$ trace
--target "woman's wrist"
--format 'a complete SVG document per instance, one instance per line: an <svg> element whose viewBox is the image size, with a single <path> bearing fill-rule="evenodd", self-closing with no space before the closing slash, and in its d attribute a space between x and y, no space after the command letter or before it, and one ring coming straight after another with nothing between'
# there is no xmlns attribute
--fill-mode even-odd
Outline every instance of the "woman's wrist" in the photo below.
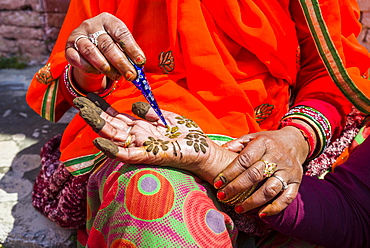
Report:
<svg viewBox="0 0 370 248"><path fill-rule="evenodd" d="M308 142L310 150L309 156L307 159L311 160L319 156L330 142L332 134L332 129L329 120L320 112L313 108L308 106L299 105L294 107L283 117L281 121L280 128L283 126L294 126L301 131L302 135L306 137L306 141Z"/></svg>
<svg viewBox="0 0 370 248"><path fill-rule="evenodd" d="M288 118L281 122L280 127L280 128L287 127L292 127L299 131L301 135L298 134L298 132L297 132L297 136L303 138L307 146L308 152L306 158L308 158L312 156L315 150L317 140L316 139L315 131L312 128L312 127L303 121L299 119Z"/></svg>
<svg viewBox="0 0 370 248"><path fill-rule="evenodd" d="M61 77L61 81L71 96L72 98L84 96L85 98L88 93L93 92L97 94L103 98L109 95L115 88L117 82L110 79L101 75L89 74L84 73L75 68L68 64L65 69ZM81 85L85 85L84 89L81 88Z"/></svg>
<svg viewBox="0 0 370 248"><path fill-rule="evenodd" d="M302 164L306 161L310 154L310 146L305 136L302 132L301 129L296 127L297 126L292 126L288 125L281 128L280 130L285 131L286 131L289 136L290 144L295 147L295 149L297 152L296 157L300 164Z"/></svg>
<svg viewBox="0 0 370 248"><path fill-rule="evenodd" d="M70 71L71 69L71 72L72 80L76 87L78 87L81 91L86 92L100 92L104 90L107 86L106 77L105 78L103 74L91 74L85 73L80 70L77 68L71 66Z"/></svg>

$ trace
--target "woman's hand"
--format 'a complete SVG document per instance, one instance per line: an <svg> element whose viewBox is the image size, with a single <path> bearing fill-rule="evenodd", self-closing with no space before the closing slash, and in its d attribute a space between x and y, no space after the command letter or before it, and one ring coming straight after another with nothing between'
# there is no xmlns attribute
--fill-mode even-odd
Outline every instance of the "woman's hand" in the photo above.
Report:
<svg viewBox="0 0 370 248"><path fill-rule="evenodd" d="M81 97L74 99L74 103L80 110L80 116L103 138L98 138L94 140L94 144L108 156L115 159L126 163L155 165L175 167L189 171L212 184L214 177L230 163L238 154L228 151L211 141L203 132L196 123L189 119L171 112L163 111L163 114L169 126L164 126L159 120L153 109L146 103L135 103L132 110L137 115L145 119L145 120L135 118L118 112L97 95L91 93L87 95L89 99Z"/></svg>
<svg viewBox="0 0 370 248"><path fill-rule="evenodd" d="M238 200L233 202L235 204L235 211L239 213L248 211L267 204L258 211L260 217L277 214L288 206L296 196L302 179L303 172L302 165L308 154L308 145L303 136L297 128L293 127L285 127L276 131L269 131L245 135L224 145L229 150L235 152L240 152L239 156L219 175L215 178L214 185L220 189L217 195L220 200L229 201L237 196L241 196ZM261 185L255 192L248 197L249 194L255 189L257 185ZM270 171L264 169L269 167Z"/></svg>
<svg viewBox="0 0 370 248"><path fill-rule="evenodd" d="M68 61L74 68L73 72L74 80L83 91L90 92L95 92L100 90L105 87L103 77L105 75L113 80L117 80L123 76L130 81L136 78L136 71L128 60L128 56L136 65L143 65L145 62L145 55L134 39L127 27L123 22L114 16L108 13L102 13L94 17L85 21L71 33L67 41L65 54Z"/></svg>

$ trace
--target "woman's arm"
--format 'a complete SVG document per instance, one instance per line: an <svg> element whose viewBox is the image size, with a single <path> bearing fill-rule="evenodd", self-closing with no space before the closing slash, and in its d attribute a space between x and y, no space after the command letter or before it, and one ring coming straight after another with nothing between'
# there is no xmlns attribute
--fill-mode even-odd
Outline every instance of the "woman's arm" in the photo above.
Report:
<svg viewBox="0 0 370 248"><path fill-rule="evenodd" d="M304 176L300 187L298 196L285 210L277 215L267 217L263 219L276 230L286 235L305 240L320 245L327 247L370 247L370 199L370 159L368 153L370 150L370 140L368 137L356 150L345 163L337 167L334 173L330 173L326 175L324 180L312 177Z"/></svg>

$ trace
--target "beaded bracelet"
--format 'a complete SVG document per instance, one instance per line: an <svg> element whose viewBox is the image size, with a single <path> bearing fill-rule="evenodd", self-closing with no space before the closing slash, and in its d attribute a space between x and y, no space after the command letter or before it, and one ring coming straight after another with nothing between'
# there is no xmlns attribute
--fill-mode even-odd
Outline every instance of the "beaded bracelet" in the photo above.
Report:
<svg viewBox="0 0 370 248"><path fill-rule="evenodd" d="M316 145L313 154L308 158L312 159L320 155L326 147L330 142L331 138L331 126L328 120L323 114L316 110L310 107L300 105L293 108L282 118L281 123L288 118L299 119L309 124L314 131L317 139Z"/></svg>
<svg viewBox="0 0 370 248"><path fill-rule="evenodd" d="M80 96L86 97L86 94L80 91L73 82L72 77L73 79L72 72L72 68L70 64L68 64L65 69L61 77L66 88L70 94L74 97L82 97ZM100 92L97 92L98 95L103 98L111 94L114 89L115 89L116 81L110 80L112 79L106 78L107 82L107 87Z"/></svg>
<svg viewBox="0 0 370 248"><path fill-rule="evenodd" d="M285 120L281 122L280 127L280 128L288 126L296 127L301 132L305 139L308 143L309 147L309 153L307 157L308 158L310 158L312 155L315 149L315 143L313 135L306 126L303 125L295 122L293 122L293 118L286 118Z"/></svg>

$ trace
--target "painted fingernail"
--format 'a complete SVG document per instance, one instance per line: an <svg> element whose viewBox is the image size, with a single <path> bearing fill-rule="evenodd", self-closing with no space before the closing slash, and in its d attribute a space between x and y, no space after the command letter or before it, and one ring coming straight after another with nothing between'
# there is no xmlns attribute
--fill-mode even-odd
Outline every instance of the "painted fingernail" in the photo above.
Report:
<svg viewBox="0 0 370 248"><path fill-rule="evenodd" d="M221 191L217 193L217 198L220 200L224 200L226 198L226 194L223 192Z"/></svg>
<svg viewBox="0 0 370 248"><path fill-rule="evenodd" d="M236 206L234 209L236 213L240 213L244 212L244 208L243 207L239 205L240 206Z"/></svg>
<svg viewBox="0 0 370 248"><path fill-rule="evenodd" d="M267 216L267 213L262 212L259 216L261 217L259 218L263 218Z"/></svg>
<svg viewBox="0 0 370 248"><path fill-rule="evenodd" d="M218 176L218 181L215 183L219 183L219 181L221 181L220 185L221 183L220 187L223 185L227 183L227 179L226 178L223 174L224 173L220 173Z"/></svg>
<svg viewBox="0 0 370 248"><path fill-rule="evenodd" d="M140 55L136 58L136 64L141 65L145 63L145 59Z"/></svg>
<svg viewBox="0 0 370 248"><path fill-rule="evenodd" d="M224 184L222 180L218 180L218 181L214 183L214 186L217 190L219 188Z"/></svg>
<svg viewBox="0 0 370 248"><path fill-rule="evenodd" d="M130 81L134 80L134 75L131 71L127 71L129 72L126 72L125 76L126 80Z"/></svg>

